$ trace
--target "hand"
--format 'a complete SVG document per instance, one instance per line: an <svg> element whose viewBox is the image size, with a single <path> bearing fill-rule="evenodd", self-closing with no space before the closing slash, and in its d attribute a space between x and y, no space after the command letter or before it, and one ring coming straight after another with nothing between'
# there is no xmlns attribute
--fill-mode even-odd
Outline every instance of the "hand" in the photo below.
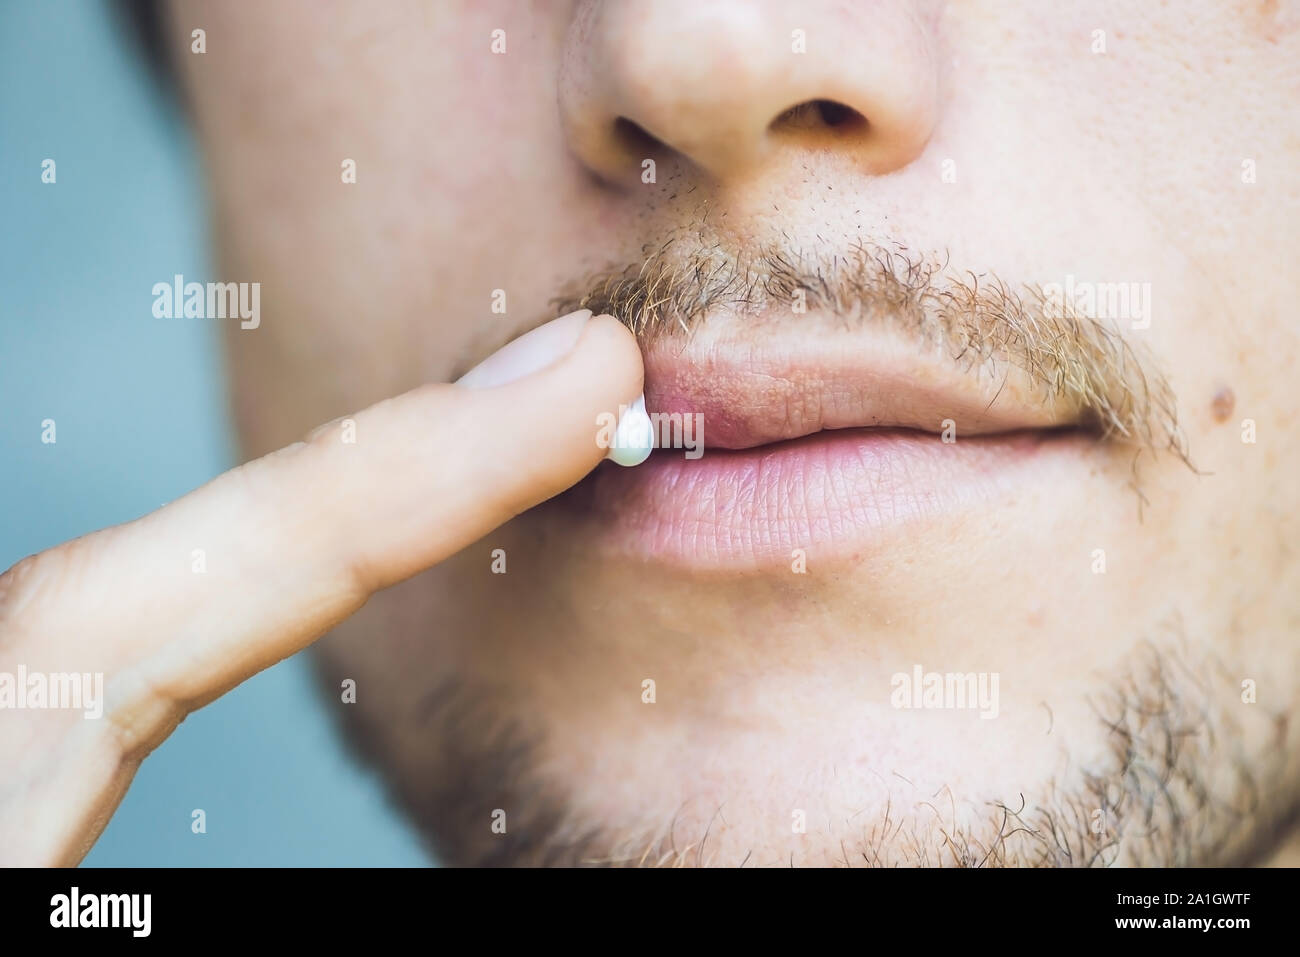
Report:
<svg viewBox="0 0 1300 957"><path fill-rule="evenodd" d="M302 649L360 607L370 595L440 562L521 512L563 491L592 470L605 454L596 442L597 416L631 402L642 392L642 363L634 337L618 321L584 311L554 321L513 342L455 383L425 386L318 429L305 440L232 470L151 515L68 542L23 560L0 576L0 863L8 865L71 865L82 859L115 810L142 760L189 714L258 672ZM15 707L15 686L21 666L26 675L102 674L102 712Z"/></svg>

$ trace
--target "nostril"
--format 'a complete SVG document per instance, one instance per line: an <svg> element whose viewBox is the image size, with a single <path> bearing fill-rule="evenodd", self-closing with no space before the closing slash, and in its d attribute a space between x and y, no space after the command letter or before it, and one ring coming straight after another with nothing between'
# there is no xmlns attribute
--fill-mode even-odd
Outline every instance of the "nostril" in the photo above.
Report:
<svg viewBox="0 0 1300 957"><path fill-rule="evenodd" d="M824 123L830 127L837 127L852 124L860 121L865 124L865 117L852 108L834 101L821 99L814 101Z"/></svg>
<svg viewBox="0 0 1300 957"><path fill-rule="evenodd" d="M665 144L638 124L626 117L620 116L614 122L614 136L617 141L629 154L644 157L654 156L666 149Z"/></svg>
<svg viewBox="0 0 1300 957"><path fill-rule="evenodd" d="M817 129L822 128L845 132L858 129L865 129L867 122L866 117L847 105L829 99L817 99L798 104L779 115L771 124L773 130Z"/></svg>

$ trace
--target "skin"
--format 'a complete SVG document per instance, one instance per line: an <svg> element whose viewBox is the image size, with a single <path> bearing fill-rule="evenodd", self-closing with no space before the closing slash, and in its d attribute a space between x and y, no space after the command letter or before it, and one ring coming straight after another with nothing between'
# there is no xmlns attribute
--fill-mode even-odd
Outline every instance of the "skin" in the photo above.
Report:
<svg viewBox="0 0 1300 957"><path fill-rule="evenodd" d="M850 549L808 547L808 569L711 576L613 558L563 509L534 510L479 538L555 484L533 482L436 547L417 548L324 616L285 627L201 689L185 688L124 756L138 762L173 718L356 611L315 647L328 694L349 678L362 690L345 712L365 749L448 861L807 864L1238 863L1275 858L1286 839L1300 784L1295 707L1300 698L1300 563L1294 555L1300 451L1287 437L1297 345L1295 276L1300 16L1279 3L807 3L792 19L782 4L390 3L325 8L300 0L236 6L176 0L167 17L174 49L188 50L192 28L207 30L207 53L176 57L207 170L222 276L263 283L261 328L228 333L233 414L250 457L287 445L318 423L430 382L448 382L504 343L554 315L554 298L590 272L629 262L708 206L726 244L898 242L1016 282L1150 282L1151 328L1126 332L1172 382L1194 469L1172 455L1144 456L1135 493L1132 451L1108 442L1044 468L1043 480L972 509L921 520ZM891 708L890 677L923 668L1000 674L999 717ZM836 139L818 125L770 124L791 106L824 96L866 116L870 136ZM313 536L367 526L360 495L303 513ZM471 441L439 447L449 496L491 464ZM656 136L657 183L639 182L641 149L612 132L621 114ZM411 522L431 535L456 511L404 487ZM584 400L612 405L639 388L640 367L631 361ZM447 443L436 408L391 441ZM528 452L569 441L540 408ZM230 595L272 624L288 618L231 586ZM32 855L74 858L76 842L46 841ZM585 447L565 461L575 480L599 458ZM125 783L120 772L89 807L110 809ZM807 58L789 52L793 28L807 33ZM177 599L175 615L201 619L204 606ZM84 595L62 572L43 588ZM492 575L492 549L505 548L509 573ZM506 55L489 52L494 28L507 31ZM490 311L494 289L508 291L506 315ZM357 183L340 183L345 158L357 161ZM644 679L656 681L657 701L642 702Z"/></svg>

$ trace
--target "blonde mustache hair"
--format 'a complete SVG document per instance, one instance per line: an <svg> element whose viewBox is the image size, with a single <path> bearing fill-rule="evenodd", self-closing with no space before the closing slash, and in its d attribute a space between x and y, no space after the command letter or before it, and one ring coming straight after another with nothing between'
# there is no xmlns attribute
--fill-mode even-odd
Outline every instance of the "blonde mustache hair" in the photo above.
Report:
<svg viewBox="0 0 1300 957"><path fill-rule="evenodd" d="M1039 286L1014 286L996 277L951 271L947 260L912 253L900 246L886 247L860 243L834 256L816 256L767 245L744 256L730 252L722 243L702 241L699 227L655 247L647 247L638 263L605 271L564 292L554 304L560 313L582 308L617 316L643 340L679 334L688 335L709 311L722 306L743 315L785 306L794 322L802 311L820 310L865 324L884 323L918 337L918 342L943 344L953 359L973 372L996 374L1000 365L1018 369L1043 391L1045 401L1062 401L1104 438L1152 452L1169 451L1190 465L1186 440L1178 424L1176 396L1148 356L1128 340L1115 325L1081 314L1068 304L1050 303Z"/></svg>

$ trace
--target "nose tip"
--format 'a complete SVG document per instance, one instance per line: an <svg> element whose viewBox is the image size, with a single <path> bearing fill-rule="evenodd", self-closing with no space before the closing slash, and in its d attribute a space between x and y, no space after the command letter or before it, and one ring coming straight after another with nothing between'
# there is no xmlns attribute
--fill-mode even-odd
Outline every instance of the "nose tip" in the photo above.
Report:
<svg viewBox="0 0 1300 957"><path fill-rule="evenodd" d="M937 110L938 82L932 40L921 20L899 3L873 2L788 5L756 0L665 0L650 5L619 0L586 0L579 9L569 31L560 81L561 116L572 151L594 172L616 182L640 175L643 160L670 149L717 178L734 177L769 162L782 152L797 149L834 152L846 156L870 173L881 174L901 167L919 155L931 135Z"/></svg>

